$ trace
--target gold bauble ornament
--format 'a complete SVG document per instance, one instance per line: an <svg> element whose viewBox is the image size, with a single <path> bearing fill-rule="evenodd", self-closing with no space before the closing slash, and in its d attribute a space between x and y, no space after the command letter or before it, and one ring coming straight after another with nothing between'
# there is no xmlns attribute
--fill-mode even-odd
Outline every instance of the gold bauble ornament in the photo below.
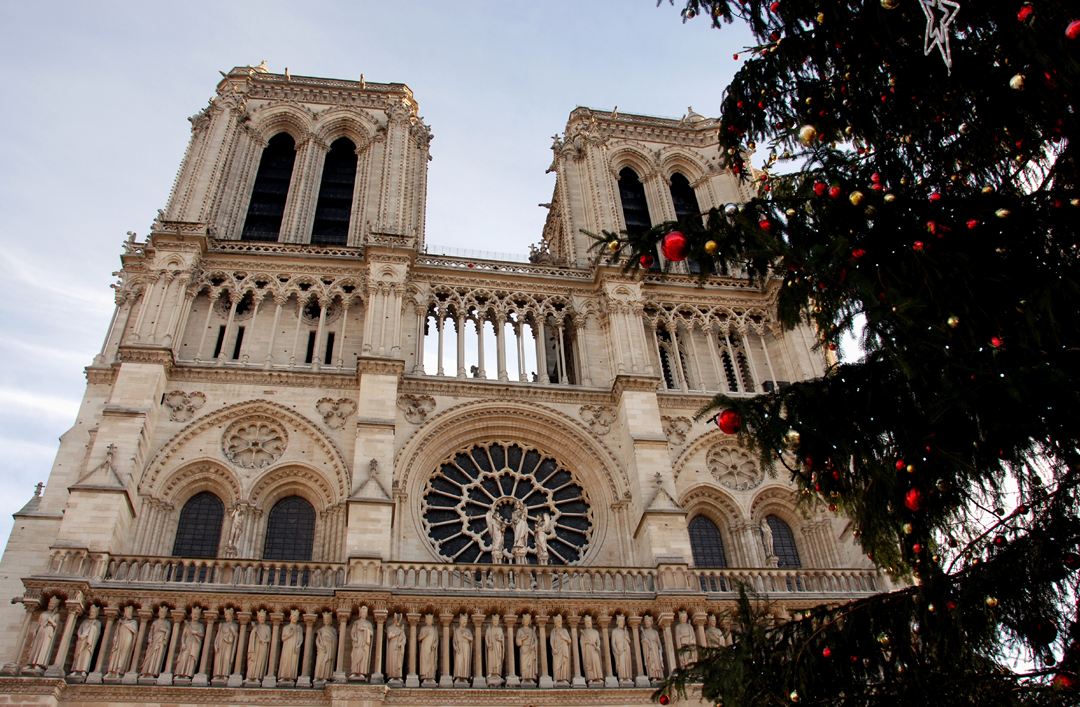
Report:
<svg viewBox="0 0 1080 707"><path fill-rule="evenodd" d="M993 596L987 596L985 600L986 605L991 608L995 608L998 604L998 600Z"/></svg>
<svg viewBox="0 0 1080 707"><path fill-rule="evenodd" d="M1080 198L1074 198L1070 200L1070 205L1074 206L1075 207L1080 206Z"/></svg>
<svg viewBox="0 0 1080 707"><path fill-rule="evenodd" d="M1024 89L1024 83L1025 79L1022 74L1016 74L1009 80L1009 84L1010 88L1014 89L1019 91Z"/></svg>
<svg viewBox="0 0 1080 707"><path fill-rule="evenodd" d="M911 474L915 473L916 469L914 465L909 464L906 468L907 473Z"/></svg>
<svg viewBox="0 0 1080 707"><path fill-rule="evenodd" d="M896 198L895 195L891 194L892 193L887 193L884 197L884 202L890 204L894 202Z"/></svg>
<svg viewBox="0 0 1080 707"><path fill-rule="evenodd" d="M719 250L719 245L716 241L710 240L705 243L704 248L705 252L710 255L715 255Z"/></svg>
<svg viewBox="0 0 1080 707"><path fill-rule="evenodd" d="M903 532L907 535L912 534L914 529L912 523L905 523L902 527Z"/></svg>
<svg viewBox="0 0 1080 707"><path fill-rule="evenodd" d="M801 435L796 429L789 429L785 434L783 438L784 445L788 449L793 450L799 447L801 440Z"/></svg>
<svg viewBox="0 0 1080 707"><path fill-rule="evenodd" d="M852 205L858 206L862 202L864 198L864 194L858 190L854 190L849 196L849 200Z"/></svg>
<svg viewBox="0 0 1080 707"><path fill-rule="evenodd" d="M983 194L991 194L995 191L993 186L988 185L983 187L981 191L982 191Z"/></svg>
<svg viewBox="0 0 1080 707"><path fill-rule="evenodd" d="M789 699L794 703L799 703L800 699L799 693L796 691L792 691L789 695Z"/></svg>
<svg viewBox="0 0 1080 707"><path fill-rule="evenodd" d="M789 218L792 217L796 216L797 212L793 209L788 208L785 213Z"/></svg>
<svg viewBox="0 0 1080 707"><path fill-rule="evenodd" d="M892 10L899 6L900 3L899 0L881 0L881 5L886 9Z"/></svg>
<svg viewBox="0 0 1080 707"><path fill-rule="evenodd" d="M817 139L818 133L816 128L812 125L807 124L801 127L799 131L799 137L801 142L805 145L811 145Z"/></svg>
<svg viewBox="0 0 1080 707"><path fill-rule="evenodd" d="M994 213L998 218L1005 219L1011 216L1011 211L1005 208L1000 208Z"/></svg>
<svg viewBox="0 0 1080 707"><path fill-rule="evenodd" d="M608 243L609 250L613 253L617 253L621 250L621 246L620 242L616 240L613 240Z"/></svg>
<svg viewBox="0 0 1080 707"><path fill-rule="evenodd" d="M815 19L820 24L825 22L825 17L824 13L818 13Z"/></svg>
<svg viewBox="0 0 1080 707"><path fill-rule="evenodd" d="M954 329L958 327L960 322L960 318L954 315L947 318L947 323L948 327Z"/></svg>

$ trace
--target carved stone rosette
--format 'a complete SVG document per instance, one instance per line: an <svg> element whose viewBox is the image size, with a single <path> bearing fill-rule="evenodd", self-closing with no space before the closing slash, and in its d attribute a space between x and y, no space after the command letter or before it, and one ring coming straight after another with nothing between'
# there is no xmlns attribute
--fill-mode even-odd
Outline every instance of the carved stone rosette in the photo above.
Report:
<svg viewBox="0 0 1080 707"><path fill-rule="evenodd" d="M288 443L288 436L284 428L268 416L259 415L245 418L234 422L226 428L222 438L222 446L225 456L236 465L245 468L262 468L271 465L284 453Z"/></svg>

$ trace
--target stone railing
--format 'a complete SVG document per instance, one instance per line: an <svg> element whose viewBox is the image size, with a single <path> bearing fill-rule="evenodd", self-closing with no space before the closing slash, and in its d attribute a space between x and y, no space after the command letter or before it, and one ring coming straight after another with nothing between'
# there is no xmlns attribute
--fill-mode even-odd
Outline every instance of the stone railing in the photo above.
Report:
<svg viewBox="0 0 1080 707"><path fill-rule="evenodd" d="M418 254L416 260L418 266L449 268L482 271L492 271L531 275L552 276L561 278L581 280L589 280L593 277L591 271L586 269L569 268L513 262L477 259L428 254Z"/></svg>
<svg viewBox="0 0 1080 707"><path fill-rule="evenodd" d="M313 589L330 589L344 585L346 580L346 565L337 563L295 562L267 560L247 560L220 558L198 559L112 556L108 561L107 570L101 580L112 583L155 583L212 585L248 588L267 587Z"/></svg>

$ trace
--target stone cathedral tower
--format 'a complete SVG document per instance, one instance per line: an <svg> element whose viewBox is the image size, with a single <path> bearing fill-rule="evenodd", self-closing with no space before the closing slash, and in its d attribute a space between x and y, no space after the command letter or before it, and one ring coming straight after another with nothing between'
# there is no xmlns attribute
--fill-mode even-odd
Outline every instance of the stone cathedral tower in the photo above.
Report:
<svg viewBox="0 0 1080 707"><path fill-rule="evenodd" d="M217 704L645 704L655 681L688 656L687 647L721 644L738 582L768 594L779 614L882 589L885 581L855 548L846 523L820 508L798 508L787 478L768 476L737 440L693 415L717 391L746 397L822 374L825 362L811 330L781 331L774 318L776 290L717 275L700 282L696 264L658 262L650 272L629 275L593 262L584 233L643 227L750 197L716 158L716 123L692 112L679 121L577 108L553 146L556 185L543 235L527 262L439 255L425 245L426 174L431 136L408 86L271 74L263 67L236 67L223 78L208 106L191 118L192 136L171 194L145 242L124 241L113 318L100 353L86 369L87 388L77 419L62 441L46 486L19 512L0 567L0 582L14 604L0 609L0 692L13 703Z"/></svg>

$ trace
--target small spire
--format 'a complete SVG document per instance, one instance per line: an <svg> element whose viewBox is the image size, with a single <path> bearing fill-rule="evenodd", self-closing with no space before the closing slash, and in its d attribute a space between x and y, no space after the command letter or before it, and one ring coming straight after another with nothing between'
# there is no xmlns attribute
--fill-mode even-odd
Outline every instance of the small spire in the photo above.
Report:
<svg viewBox="0 0 1080 707"><path fill-rule="evenodd" d="M34 488L34 498L40 498L44 484L43 482L38 482Z"/></svg>

